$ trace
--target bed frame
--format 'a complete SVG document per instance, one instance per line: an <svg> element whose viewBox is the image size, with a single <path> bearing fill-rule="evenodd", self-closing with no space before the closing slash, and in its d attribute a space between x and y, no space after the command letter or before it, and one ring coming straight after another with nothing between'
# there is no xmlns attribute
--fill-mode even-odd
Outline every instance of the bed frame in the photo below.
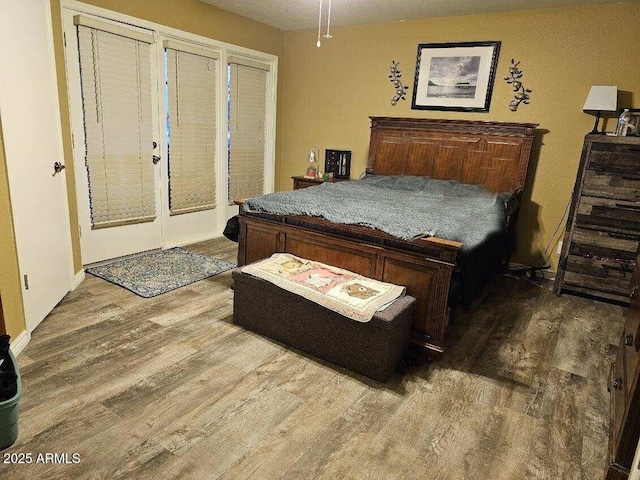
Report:
<svg viewBox="0 0 640 480"><path fill-rule="evenodd" d="M274 252L285 252L350 270L370 278L405 286L408 293L418 300L412 323L411 341L435 353L443 353L448 319L448 292L460 243L435 237L406 241L372 228L332 223L321 218L246 212L240 207L240 226L238 264L243 265L271 256ZM455 180L468 184L481 184L493 192L521 192L526 178L536 124L378 117L371 117L371 132L367 172L378 175L413 175ZM517 212L509 220L509 231L514 231Z"/></svg>

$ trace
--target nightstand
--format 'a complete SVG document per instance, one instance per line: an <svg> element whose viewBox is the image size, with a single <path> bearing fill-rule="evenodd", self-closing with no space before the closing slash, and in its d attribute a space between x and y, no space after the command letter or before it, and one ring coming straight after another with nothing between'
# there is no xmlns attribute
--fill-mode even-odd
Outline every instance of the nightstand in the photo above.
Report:
<svg viewBox="0 0 640 480"><path fill-rule="evenodd" d="M325 180L321 178L314 179L301 176L292 176L293 182L293 189L297 190L319 185L326 182L335 183L344 181L348 181L350 179L334 178Z"/></svg>

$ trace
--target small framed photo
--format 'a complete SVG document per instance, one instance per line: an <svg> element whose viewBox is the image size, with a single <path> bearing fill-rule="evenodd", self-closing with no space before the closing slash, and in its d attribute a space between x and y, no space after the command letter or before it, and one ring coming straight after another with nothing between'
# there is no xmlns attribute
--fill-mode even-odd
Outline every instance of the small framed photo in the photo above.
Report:
<svg viewBox="0 0 640 480"><path fill-rule="evenodd" d="M349 179L350 177L351 151L344 150L326 149L325 154L325 172L333 174L333 178Z"/></svg>
<svg viewBox="0 0 640 480"><path fill-rule="evenodd" d="M495 78L499 51L501 44L500 40L483 42L441 43L419 44L411 109L428 110L446 110L480 112L488 112Z"/></svg>
<svg viewBox="0 0 640 480"><path fill-rule="evenodd" d="M626 131L625 136L640 136L640 109L629 109L630 117L629 122L626 127Z"/></svg>

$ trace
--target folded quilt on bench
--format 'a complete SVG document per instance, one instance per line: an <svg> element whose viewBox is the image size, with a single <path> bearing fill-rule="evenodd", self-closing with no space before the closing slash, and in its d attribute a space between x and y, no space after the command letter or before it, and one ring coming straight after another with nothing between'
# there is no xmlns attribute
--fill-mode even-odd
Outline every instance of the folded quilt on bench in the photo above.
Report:
<svg viewBox="0 0 640 480"><path fill-rule="evenodd" d="M405 294L405 288L365 277L349 271L285 253L276 253L269 258L243 267L241 271L270 282L285 290L292 292L349 318L361 322L369 322L374 314Z"/></svg>

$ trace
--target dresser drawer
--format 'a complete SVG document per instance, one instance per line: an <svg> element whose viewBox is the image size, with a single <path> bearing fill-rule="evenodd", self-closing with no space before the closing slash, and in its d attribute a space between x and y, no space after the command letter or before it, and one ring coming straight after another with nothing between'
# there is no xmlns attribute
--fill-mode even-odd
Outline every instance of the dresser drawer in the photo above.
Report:
<svg viewBox="0 0 640 480"><path fill-rule="evenodd" d="M318 184L320 183L310 180L311 181L300 180L296 180L295 183L294 188L295 190L307 188L320 185Z"/></svg>
<svg viewBox="0 0 640 480"><path fill-rule="evenodd" d="M640 280L640 266L636 265L633 271L629 289L630 302L630 306L627 319L625 324L620 348L624 348L625 369L627 393L631 395L631 389L640 358L640 338L638 338L640 323L640 294L639 290Z"/></svg>
<svg viewBox="0 0 640 480"><path fill-rule="evenodd" d="M637 239L634 235L620 234L616 232L596 230L588 228L575 227L569 249L570 254L582 257L591 258L597 257L623 261L629 265L633 265L640 245L640 235Z"/></svg>
<svg viewBox="0 0 640 480"><path fill-rule="evenodd" d="M580 198L576 220L577 225L620 234L617 238L630 238L633 240L640 240L640 202L602 198L586 196Z"/></svg>
<svg viewBox="0 0 640 480"><path fill-rule="evenodd" d="M564 284L622 296L628 298L631 275L631 269L632 265L595 257L591 258L570 254L567 259L565 269L564 280Z"/></svg>
<svg viewBox="0 0 640 480"><path fill-rule="evenodd" d="M622 342L619 348L624 350L624 360L625 386L627 395L630 395L636 368L638 367L639 353L637 349L640 345L637 338L639 323L637 316L631 316L630 314L623 330Z"/></svg>
<svg viewBox="0 0 640 480"><path fill-rule="evenodd" d="M630 303L630 307L629 316L635 318L640 324L640 265L636 262L631 282L630 291L629 293L631 302ZM640 340L637 344L637 347L640 351ZM640 259L640 256L637 258Z"/></svg>
<svg viewBox="0 0 640 480"><path fill-rule="evenodd" d="M640 161L640 144L626 144L594 143L592 145L589 157L588 170L603 172L612 172L632 174L635 173L640 173L639 169Z"/></svg>
<svg viewBox="0 0 640 480"><path fill-rule="evenodd" d="M636 262L629 290L630 302L629 317L628 322L633 326L629 327L634 329L633 325L637 326L634 328L640 328L640 266ZM640 339L637 334L634 343L636 351L640 351Z"/></svg>
<svg viewBox="0 0 640 480"><path fill-rule="evenodd" d="M612 435L614 451L618 451L617 447L620 439L621 428L625 415L627 392L624 386L625 380L624 378L625 374L623 366L623 361L624 352L620 349L617 354L615 362L612 364L609 389L611 393L610 399L611 403L611 425L613 436ZM616 457L614 460L618 460Z"/></svg>
<svg viewBox="0 0 640 480"><path fill-rule="evenodd" d="M640 201L640 174L632 173L601 172L590 170L586 172L582 193L584 195L624 200L635 201Z"/></svg>
<svg viewBox="0 0 640 480"><path fill-rule="evenodd" d="M640 145L594 144L591 150L587 167L582 194L584 195L636 201L640 200Z"/></svg>

